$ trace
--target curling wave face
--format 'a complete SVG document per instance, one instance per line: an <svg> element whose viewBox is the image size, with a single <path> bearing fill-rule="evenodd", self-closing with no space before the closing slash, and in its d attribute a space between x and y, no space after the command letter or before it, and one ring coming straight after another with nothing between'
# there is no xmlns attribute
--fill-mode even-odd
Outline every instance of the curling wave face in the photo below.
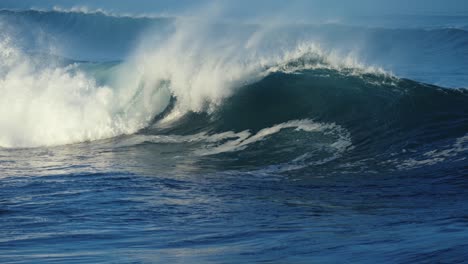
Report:
<svg viewBox="0 0 468 264"><path fill-rule="evenodd" d="M466 90L442 88L396 77L378 67L367 66L358 60L355 52L345 49L325 48L318 42L309 38L280 38L276 29L257 27L226 28L210 21L174 20L170 30L160 34L160 28L148 27L140 43L123 62L93 62L75 61L20 49L10 27L5 27L1 42L0 89L2 96L0 100L0 146L4 148L17 148L60 145L113 138L123 135L132 135L115 139L115 146L122 147L145 144L183 144L185 154L203 157L226 155L244 165L249 163L250 153L264 158L264 164L281 164L279 171L330 163L340 157L340 165L350 171L366 169L358 163L372 154L381 168L412 167L432 162L440 162L450 158L456 159L466 153L466 125L468 101ZM446 146L444 153L430 152L441 146Z"/></svg>

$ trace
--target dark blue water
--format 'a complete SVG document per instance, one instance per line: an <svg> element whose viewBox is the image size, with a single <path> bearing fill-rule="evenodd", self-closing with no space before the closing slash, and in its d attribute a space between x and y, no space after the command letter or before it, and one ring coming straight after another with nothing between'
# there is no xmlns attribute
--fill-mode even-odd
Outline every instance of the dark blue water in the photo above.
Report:
<svg viewBox="0 0 468 264"><path fill-rule="evenodd" d="M0 263L252 263L465 263L468 258L468 91L453 87L467 87L468 33L463 29L443 28L442 18L432 19L428 27L321 25L282 26L270 33L277 38L319 43L322 50L309 49L304 53L271 62L266 58L259 78L251 78L258 70L248 68L255 62L238 54L258 55L276 50L276 43L267 42L250 49L253 34L262 26L215 25L194 35L184 35L172 19L116 17L97 14L1 11L2 47L0 70L0 187ZM148 61L129 56L147 32L159 32L142 44ZM225 43L219 33L230 29L235 37L249 39L240 46ZM42 38L25 33L27 27L42 28ZM172 56L194 45L191 56ZM349 51L358 56L360 63L350 62ZM170 39L167 45L151 46L166 38ZM126 60L139 62L126 67ZM167 70L166 78L155 78ZM363 65L378 65L382 70Z"/></svg>
<svg viewBox="0 0 468 264"><path fill-rule="evenodd" d="M465 161L396 173L344 173L325 177L315 175L313 171L303 172L298 171L282 175L267 173L228 171L197 173L187 164L172 164L169 169L157 164L157 147L149 145L119 150L95 150L92 146L86 145L29 151L2 151L2 168L8 167L8 176L2 178L1 247L2 261L18 263L39 262L167 262L174 261L232 263L256 261L277 262L340 262L344 260L361 263L386 262L399 263L430 262L461 263L466 259L468 217L466 213L467 186L466 179L467 167ZM187 171L178 173L164 171L164 169Z"/></svg>

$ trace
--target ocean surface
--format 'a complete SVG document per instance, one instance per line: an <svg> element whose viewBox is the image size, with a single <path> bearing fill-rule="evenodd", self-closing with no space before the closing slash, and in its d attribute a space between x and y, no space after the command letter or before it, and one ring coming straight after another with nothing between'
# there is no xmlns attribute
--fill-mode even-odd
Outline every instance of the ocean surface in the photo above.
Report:
<svg viewBox="0 0 468 264"><path fill-rule="evenodd" d="M440 263L468 263L468 35L468 16L441 16L363 17L352 20L321 23L245 23L212 19L117 15L102 12L19 10L0 10L0 263Z"/></svg>

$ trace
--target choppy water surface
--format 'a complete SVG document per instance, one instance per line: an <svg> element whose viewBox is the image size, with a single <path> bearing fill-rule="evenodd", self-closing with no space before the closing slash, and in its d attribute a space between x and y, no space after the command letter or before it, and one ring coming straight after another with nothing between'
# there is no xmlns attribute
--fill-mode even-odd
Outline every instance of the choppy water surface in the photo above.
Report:
<svg viewBox="0 0 468 264"><path fill-rule="evenodd" d="M439 16L426 27L335 25L288 25L265 29L260 25L205 24L201 26L183 19L122 17L95 13L2 10L0 15L0 159L0 258L2 263L167 263L257 263L462 263L468 259L468 180L468 102L467 79L468 34L463 27L446 29ZM41 28L40 37L30 28Z"/></svg>

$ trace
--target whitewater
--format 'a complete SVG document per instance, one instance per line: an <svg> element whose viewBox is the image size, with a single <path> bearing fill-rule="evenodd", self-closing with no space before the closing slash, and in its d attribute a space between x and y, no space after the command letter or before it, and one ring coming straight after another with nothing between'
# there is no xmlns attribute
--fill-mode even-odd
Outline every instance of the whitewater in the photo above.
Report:
<svg viewBox="0 0 468 264"><path fill-rule="evenodd" d="M314 23L257 21L243 23L224 20L211 13L190 17L132 15L81 8L54 10L0 10L0 258L6 263L54 262L101 263L207 262L212 263L264 262L275 263L336 263L346 259L353 263L421 263L436 262L461 263L468 259L466 187L468 143L468 18L414 17L410 26L378 20Z"/></svg>

